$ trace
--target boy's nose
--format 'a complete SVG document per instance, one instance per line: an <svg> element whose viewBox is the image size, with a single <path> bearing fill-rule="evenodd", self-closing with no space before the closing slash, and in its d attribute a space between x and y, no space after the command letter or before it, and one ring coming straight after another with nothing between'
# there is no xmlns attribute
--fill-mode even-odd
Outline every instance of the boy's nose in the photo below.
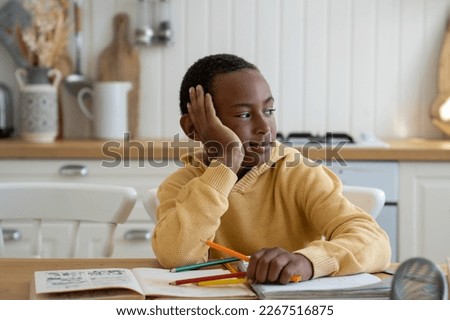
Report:
<svg viewBox="0 0 450 320"><path fill-rule="evenodd" d="M259 116L258 118L257 116L255 128L256 133L261 134L267 134L271 132L270 118L269 120L268 118L263 116Z"/></svg>

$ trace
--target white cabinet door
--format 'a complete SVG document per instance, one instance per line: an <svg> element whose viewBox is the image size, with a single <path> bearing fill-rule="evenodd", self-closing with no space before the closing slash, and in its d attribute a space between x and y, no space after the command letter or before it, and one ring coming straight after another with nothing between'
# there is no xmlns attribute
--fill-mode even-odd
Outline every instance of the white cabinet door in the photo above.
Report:
<svg viewBox="0 0 450 320"><path fill-rule="evenodd" d="M40 181L75 182L131 186L137 190L138 198L135 206L127 222L122 226L118 227L116 235L116 244L113 257L153 257L149 236L153 230L153 223L144 208L140 196L145 190L156 187L171 173L178 169L180 165L172 161L156 164L145 161L136 160L117 163L112 169L100 160L0 160L0 182L19 181L25 182ZM6 255L12 257L27 256L27 245L30 241L31 226L25 226L21 224L9 224L8 230L20 230L21 238L16 240L12 239L6 242ZM80 245L81 255L87 257L96 256L100 242L103 238L101 227L92 225L81 230ZM68 234L67 230L58 228L54 225L48 225L46 231L46 236L44 244L46 257L52 257L65 256L58 244L64 242L64 236Z"/></svg>
<svg viewBox="0 0 450 320"><path fill-rule="evenodd" d="M33 234L33 224L30 222L21 222L4 223L3 226L6 233L4 236L5 244L5 257L17 258L22 257L29 257ZM42 246L43 252L41 258L62 257L66 257L68 252L66 244L68 243L69 239L68 240L72 226L70 223L44 223L42 226L42 235L43 233ZM9 236L14 233L14 238Z"/></svg>
<svg viewBox="0 0 450 320"><path fill-rule="evenodd" d="M399 257L401 261L411 257L419 256L427 258L437 263L444 263L446 258L450 256L450 163L408 163L404 162L400 164L400 179L399 220Z"/></svg>

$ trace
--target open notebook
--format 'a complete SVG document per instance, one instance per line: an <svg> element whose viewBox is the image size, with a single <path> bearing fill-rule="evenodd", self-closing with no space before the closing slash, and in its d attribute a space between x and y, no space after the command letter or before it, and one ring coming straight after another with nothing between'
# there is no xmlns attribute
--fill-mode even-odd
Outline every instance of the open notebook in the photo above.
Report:
<svg viewBox="0 0 450 320"><path fill-rule="evenodd" d="M326 277L295 283L290 283L285 285L273 284L252 284L251 286L260 299L389 299L392 277L383 279L368 273L362 273L353 275L345 276ZM246 270L248 263L241 261L239 264L239 270Z"/></svg>
<svg viewBox="0 0 450 320"><path fill-rule="evenodd" d="M285 285L269 284L252 284L252 287L261 299L388 299L391 285L391 278L381 279L373 275L365 273L347 276L324 277L297 283L290 283Z"/></svg>
<svg viewBox="0 0 450 320"><path fill-rule="evenodd" d="M223 286L215 286L201 287L194 284L190 284L179 286L169 285L170 282L181 279L231 273L227 270L217 269L205 269L173 273L166 269L156 268L136 268L132 269L115 268L89 269L67 270L37 271L30 287L30 299L135 299L176 298L199 299L253 299L257 298L254 292L245 284L239 284Z"/></svg>

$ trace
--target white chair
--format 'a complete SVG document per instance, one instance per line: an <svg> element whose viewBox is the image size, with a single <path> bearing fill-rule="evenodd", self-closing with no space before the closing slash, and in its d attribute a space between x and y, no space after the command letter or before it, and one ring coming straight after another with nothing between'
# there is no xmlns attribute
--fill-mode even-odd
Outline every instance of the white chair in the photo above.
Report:
<svg viewBox="0 0 450 320"><path fill-rule="evenodd" d="M157 188L152 188L147 190L142 194L141 198L145 209L152 221L156 223L157 220L156 215L156 211L159 204L159 202L157 196Z"/></svg>
<svg viewBox="0 0 450 320"><path fill-rule="evenodd" d="M343 195L352 203L370 214L375 220L383 208L385 201L385 193L381 189L366 187L343 185ZM156 211L159 204L157 197L157 188L153 188L147 190L142 197L143 204L151 219L156 223Z"/></svg>
<svg viewBox="0 0 450 320"><path fill-rule="evenodd" d="M5 255L4 233L2 223L22 223L26 221L32 221L32 235L30 241L31 246L29 257L42 257L43 249L43 224L64 222L64 225L70 225L69 233L65 239L70 239L63 244L67 251L67 257L74 257L79 256L79 237L80 225L86 222L89 224L96 223L104 224L107 231L106 236L102 240L100 257L111 257L113 250L115 229L117 225L126 221L134 206L137 198L136 189L129 187L73 183L39 182L14 182L10 183L0 183L0 257Z"/></svg>
<svg viewBox="0 0 450 320"><path fill-rule="evenodd" d="M343 185L343 196L347 198L350 202L359 207L371 215L375 219L377 218L383 207L385 203L385 193L380 189L367 187L355 186Z"/></svg>

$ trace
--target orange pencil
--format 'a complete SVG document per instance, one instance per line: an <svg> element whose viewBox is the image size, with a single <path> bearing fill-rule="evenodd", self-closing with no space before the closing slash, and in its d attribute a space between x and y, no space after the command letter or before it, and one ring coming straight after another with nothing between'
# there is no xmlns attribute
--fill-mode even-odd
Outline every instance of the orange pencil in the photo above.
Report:
<svg viewBox="0 0 450 320"><path fill-rule="evenodd" d="M248 262L250 259L249 257L233 250L220 245L208 240L204 242L212 248L232 256Z"/></svg>

